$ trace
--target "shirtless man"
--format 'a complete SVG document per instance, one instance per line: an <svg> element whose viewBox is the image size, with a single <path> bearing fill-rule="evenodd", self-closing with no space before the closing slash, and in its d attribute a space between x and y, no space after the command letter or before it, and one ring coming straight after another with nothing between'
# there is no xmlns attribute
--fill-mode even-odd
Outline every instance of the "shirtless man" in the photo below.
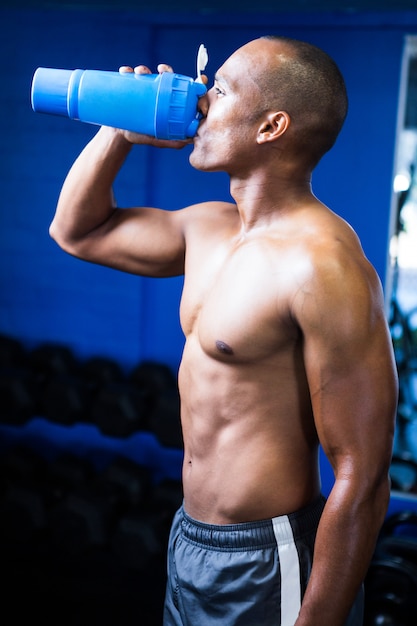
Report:
<svg viewBox="0 0 417 626"><path fill-rule="evenodd" d="M75 162L64 183L50 234L65 251L82 259L135 274L154 277L186 276L179 315L186 341L179 373L184 445L183 483L184 501L172 524L164 625L209 626L337 626L362 624L362 585L388 505L390 493L389 472L397 397L396 371L385 316L380 282L351 227L311 193L311 173L323 154L332 147L346 116L347 102L343 80L335 64L322 51L301 42L269 37L253 40L236 51L217 72L214 85L198 103L203 115L190 158L191 165L201 171L227 171L234 203L206 202L172 212L153 208L117 208L111 187L133 144L178 148L189 142L167 142L103 126ZM335 473L335 483L326 502L320 495L318 445L322 445ZM137 72L150 72L138 65Z"/></svg>

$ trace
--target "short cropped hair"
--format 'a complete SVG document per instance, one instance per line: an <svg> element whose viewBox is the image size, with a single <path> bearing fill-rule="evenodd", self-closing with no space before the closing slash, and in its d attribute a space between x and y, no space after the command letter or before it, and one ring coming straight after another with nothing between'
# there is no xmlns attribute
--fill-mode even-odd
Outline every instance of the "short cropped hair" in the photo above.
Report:
<svg viewBox="0 0 417 626"><path fill-rule="evenodd" d="M287 50L283 53L277 53L277 63L261 76L258 84L263 94L264 107L270 108L276 106L288 113L296 131L296 141L300 149L307 152L311 159L311 165L314 167L325 153L334 145L346 118L348 107L348 100L345 82L341 72L334 60L323 50L309 43L281 36L268 35L260 38L283 44Z"/></svg>

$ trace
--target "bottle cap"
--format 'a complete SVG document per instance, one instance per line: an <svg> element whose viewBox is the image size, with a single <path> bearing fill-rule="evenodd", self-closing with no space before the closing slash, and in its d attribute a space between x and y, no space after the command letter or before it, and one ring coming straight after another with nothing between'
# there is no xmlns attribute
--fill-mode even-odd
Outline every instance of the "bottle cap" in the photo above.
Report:
<svg viewBox="0 0 417 626"><path fill-rule="evenodd" d="M165 72L161 74L155 109L155 137L161 139L183 139L189 137L193 137L197 131L198 126L201 115L197 110L197 102L199 98L205 94L207 90L204 84L195 81L191 78L183 75L169 72Z"/></svg>

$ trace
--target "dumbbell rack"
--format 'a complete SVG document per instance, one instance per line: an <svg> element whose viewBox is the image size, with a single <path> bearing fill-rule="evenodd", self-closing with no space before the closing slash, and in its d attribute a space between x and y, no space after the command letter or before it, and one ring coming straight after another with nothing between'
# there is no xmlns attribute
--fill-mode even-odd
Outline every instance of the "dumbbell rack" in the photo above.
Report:
<svg viewBox="0 0 417 626"><path fill-rule="evenodd" d="M177 400L168 369L163 364L142 363L127 377L115 363L103 357L92 359L80 366L65 346L41 346L27 355L16 340L4 340L0 358L0 470L0 559L3 575L1 621L10 611L16 624L37 618L46 626L73 626L84 624L101 626L160 625L165 583L165 551L171 520L182 499L181 479L182 449L177 427Z"/></svg>

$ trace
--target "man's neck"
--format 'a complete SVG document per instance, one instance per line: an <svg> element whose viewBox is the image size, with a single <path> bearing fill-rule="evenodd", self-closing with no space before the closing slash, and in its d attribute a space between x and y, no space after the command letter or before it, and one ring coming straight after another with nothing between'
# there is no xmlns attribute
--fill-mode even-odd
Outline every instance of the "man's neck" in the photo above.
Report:
<svg viewBox="0 0 417 626"><path fill-rule="evenodd" d="M289 178L278 175L274 176L251 177L250 179L244 179L230 178L230 192L236 203L242 222L242 231L248 231L254 228L269 224L273 220L285 215L302 204L310 202L314 197L311 187L311 176Z"/></svg>

